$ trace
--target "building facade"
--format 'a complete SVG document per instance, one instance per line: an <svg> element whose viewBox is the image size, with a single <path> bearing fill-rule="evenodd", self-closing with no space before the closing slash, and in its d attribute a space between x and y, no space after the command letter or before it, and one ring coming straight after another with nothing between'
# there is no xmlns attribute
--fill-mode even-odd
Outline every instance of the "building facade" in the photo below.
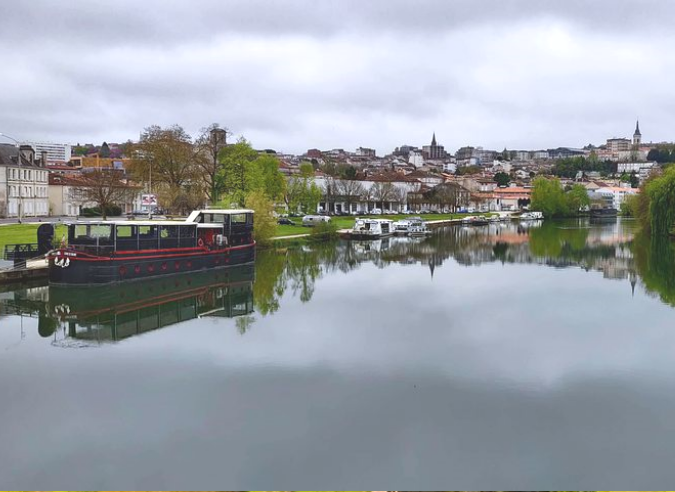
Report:
<svg viewBox="0 0 675 492"><path fill-rule="evenodd" d="M31 146L25 145L18 147L8 144L0 144L0 217L21 219L27 217L49 216L48 177L48 172L45 166L48 159L44 151L39 159L36 159L35 151Z"/></svg>
<svg viewBox="0 0 675 492"><path fill-rule="evenodd" d="M65 163L69 162L72 156L71 153L71 144L65 144L45 142L37 142L32 141L28 142L25 142L21 145L27 145L32 146L38 156L43 152L47 152L47 162L52 163Z"/></svg>

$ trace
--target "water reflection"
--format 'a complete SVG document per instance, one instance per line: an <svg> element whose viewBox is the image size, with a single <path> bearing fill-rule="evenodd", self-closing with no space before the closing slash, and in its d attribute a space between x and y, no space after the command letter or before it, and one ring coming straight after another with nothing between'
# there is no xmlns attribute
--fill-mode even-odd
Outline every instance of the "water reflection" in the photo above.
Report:
<svg viewBox="0 0 675 492"><path fill-rule="evenodd" d="M447 261L452 260L463 266L478 266L489 263L536 264L558 268L574 267L602 273L606 279L626 280L633 294L639 276L651 277L648 271L673 272L673 266L668 267L668 261L675 264L672 246L669 253L662 252L645 260L649 265L638 269L635 258L654 246L647 241L632 241L637 228L635 221L617 219L592 224L588 219L523 223L499 223L481 227L450 227L439 230L428 238L388 238L372 241L345 241L304 246L299 250L278 249L261 253L258 258L256 283L254 287L256 308L263 315L276 312L280 306L280 298L289 290L303 302L309 301L314 293L316 280L334 271L349 272L368 262L382 269L393 263L428 268L430 277ZM648 289L663 288L650 281ZM664 279L673 277L664 274Z"/></svg>
<svg viewBox="0 0 675 492"><path fill-rule="evenodd" d="M237 329L243 334L255 323L256 317L274 314L280 309L282 296L288 294L304 303L312 300L318 279L335 272L347 273L369 263L381 269L394 264L428 269L431 281L436 270L449 260L468 267L493 263L510 264L532 264L558 268L580 268L603 273L603 278L626 281L633 295L637 284L667 304L675 306L675 248L670 240L655 242L637 233L635 221L617 220L594 223L581 220L522 223L498 223L480 227L459 226L443 228L426 238L406 238L394 237L370 241L344 241L310 244L297 248L279 248L259 252L255 267L246 266L113 286L88 288L30 287L0 295L0 316L15 314L39 318L38 333L58 345L75 346L119 341L137 335L204 316L235 317Z"/></svg>
<svg viewBox="0 0 675 492"><path fill-rule="evenodd" d="M253 293L254 267L250 265L229 268L178 275L166 278L147 280L110 286L66 287L43 286L21 289L5 295L0 300L0 315L17 315L38 318L38 331L41 337L50 339L54 345L79 347L120 341L130 337L201 317L237 317L237 327L244 333L252 321L248 317L253 311Z"/></svg>

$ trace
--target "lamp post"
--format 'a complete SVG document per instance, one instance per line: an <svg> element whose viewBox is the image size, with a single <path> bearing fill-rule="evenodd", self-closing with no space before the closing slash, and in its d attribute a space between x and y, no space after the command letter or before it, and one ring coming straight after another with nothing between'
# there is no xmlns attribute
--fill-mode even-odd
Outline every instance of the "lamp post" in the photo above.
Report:
<svg viewBox="0 0 675 492"><path fill-rule="evenodd" d="M18 222L21 223L22 207L22 186L20 183L18 187L19 192L18 211ZM18 140L11 136L4 133L0 132L0 136L12 140L16 145L18 149L20 143ZM20 160L21 158L20 153L20 149L19 151L17 164L20 164ZM19 170L19 184L22 180L21 175L21 170Z"/></svg>

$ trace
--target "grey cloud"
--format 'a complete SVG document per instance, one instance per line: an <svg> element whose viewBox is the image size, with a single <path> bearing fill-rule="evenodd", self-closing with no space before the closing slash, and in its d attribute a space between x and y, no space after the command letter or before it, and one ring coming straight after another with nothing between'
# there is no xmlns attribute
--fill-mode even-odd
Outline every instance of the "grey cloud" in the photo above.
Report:
<svg viewBox="0 0 675 492"><path fill-rule="evenodd" d="M179 123L192 132L215 120L250 139L257 146L297 152L310 148L372 146L382 154L403 143L423 144L434 129L449 150L468 144L502 148L580 145L629 132L636 117L643 119L646 139L670 139L666 129L672 126L670 86L675 39L657 20L674 15L675 5L664 2L578 2L466 1L308 2L214 1L188 2L75 1L61 4L39 0L1 4L0 39L5 70L0 82L1 131L22 138L77 142L136 138L145 125Z"/></svg>

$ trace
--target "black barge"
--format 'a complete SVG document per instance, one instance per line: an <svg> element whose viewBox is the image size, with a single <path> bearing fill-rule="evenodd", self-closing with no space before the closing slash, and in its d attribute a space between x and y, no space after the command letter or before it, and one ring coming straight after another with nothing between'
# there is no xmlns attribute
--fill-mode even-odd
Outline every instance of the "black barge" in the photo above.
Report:
<svg viewBox="0 0 675 492"><path fill-rule="evenodd" d="M253 263L255 259L255 242L253 238L253 210L215 210L207 209L193 212L185 221L153 220L135 221L105 221L79 222L68 224L68 237L62 239L61 247L49 253L49 282L54 285L75 285L102 284L151 278L187 272L195 272L213 268Z"/></svg>

